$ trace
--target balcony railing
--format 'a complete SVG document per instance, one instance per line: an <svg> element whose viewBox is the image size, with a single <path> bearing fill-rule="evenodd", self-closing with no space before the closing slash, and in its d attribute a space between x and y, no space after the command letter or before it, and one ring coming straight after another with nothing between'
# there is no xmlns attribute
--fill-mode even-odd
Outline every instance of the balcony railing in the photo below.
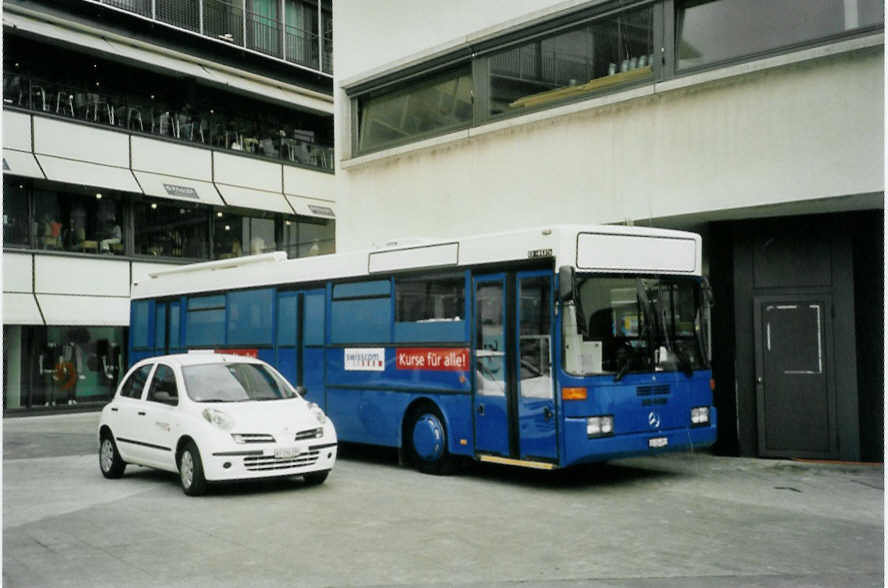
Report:
<svg viewBox="0 0 888 588"><path fill-rule="evenodd" d="M88 0L112 7L131 12L183 29L259 52L266 55L332 74L332 39L326 34L322 39L316 34L284 24L283 20L264 16L244 9L244 0ZM318 58L323 53L323 62Z"/></svg>
<svg viewBox="0 0 888 588"><path fill-rule="evenodd" d="M10 106L86 122L125 129L130 132L149 134L176 140L204 145L208 148L232 150L260 157L328 170L333 170L333 148L315 142L314 131L296 128L285 121L259 123L242 116L227 116L214 111L193 110L187 106L179 107L164 102L117 94L100 93L89 89L32 78L16 73L3 73L3 106Z"/></svg>

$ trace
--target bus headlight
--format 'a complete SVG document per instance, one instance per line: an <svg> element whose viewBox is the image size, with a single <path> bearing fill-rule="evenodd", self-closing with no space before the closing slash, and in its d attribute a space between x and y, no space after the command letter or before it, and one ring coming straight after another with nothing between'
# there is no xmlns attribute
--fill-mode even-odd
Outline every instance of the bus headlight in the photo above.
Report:
<svg viewBox="0 0 888 588"><path fill-rule="evenodd" d="M692 407L690 416L691 420L691 424L694 426L701 426L709 424L709 406Z"/></svg>
<svg viewBox="0 0 888 588"><path fill-rule="evenodd" d="M611 414L604 416L595 416L587 418L587 437L600 437L610 435L613 433L614 423L614 418Z"/></svg>

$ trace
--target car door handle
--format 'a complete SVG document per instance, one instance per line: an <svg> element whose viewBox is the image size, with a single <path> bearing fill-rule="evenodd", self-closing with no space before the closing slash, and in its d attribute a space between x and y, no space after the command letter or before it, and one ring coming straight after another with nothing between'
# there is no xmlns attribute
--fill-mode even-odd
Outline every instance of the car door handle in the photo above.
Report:
<svg viewBox="0 0 888 588"><path fill-rule="evenodd" d="M142 411L138 411L138 415L141 416L145 416L146 414L146 412Z"/></svg>

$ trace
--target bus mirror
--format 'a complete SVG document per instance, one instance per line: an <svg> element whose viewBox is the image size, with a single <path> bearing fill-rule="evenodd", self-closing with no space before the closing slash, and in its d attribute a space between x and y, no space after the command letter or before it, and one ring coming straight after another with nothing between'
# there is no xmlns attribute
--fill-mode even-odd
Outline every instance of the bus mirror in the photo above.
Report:
<svg viewBox="0 0 888 588"><path fill-rule="evenodd" d="M559 299L563 302L573 300L574 296L574 281L575 271L573 267L569 266L563 266L559 268Z"/></svg>

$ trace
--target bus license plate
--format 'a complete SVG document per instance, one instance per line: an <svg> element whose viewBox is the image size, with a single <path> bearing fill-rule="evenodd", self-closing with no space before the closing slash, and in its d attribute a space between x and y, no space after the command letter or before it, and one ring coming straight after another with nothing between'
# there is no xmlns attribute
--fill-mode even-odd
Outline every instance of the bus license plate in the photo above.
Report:
<svg viewBox="0 0 888 588"><path fill-rule="evenodd" d="M668 438L664 437L653 438L649 439L649 448L660 448L668 446Z"/></svg>
<svg viewBox="0 0 888 588"><path fill-rule="evenodd" d="M301 452L301 448L297 447L288 447L286 448L275 448L274 453L274 457L278 459L297 457Z"/></svg>

